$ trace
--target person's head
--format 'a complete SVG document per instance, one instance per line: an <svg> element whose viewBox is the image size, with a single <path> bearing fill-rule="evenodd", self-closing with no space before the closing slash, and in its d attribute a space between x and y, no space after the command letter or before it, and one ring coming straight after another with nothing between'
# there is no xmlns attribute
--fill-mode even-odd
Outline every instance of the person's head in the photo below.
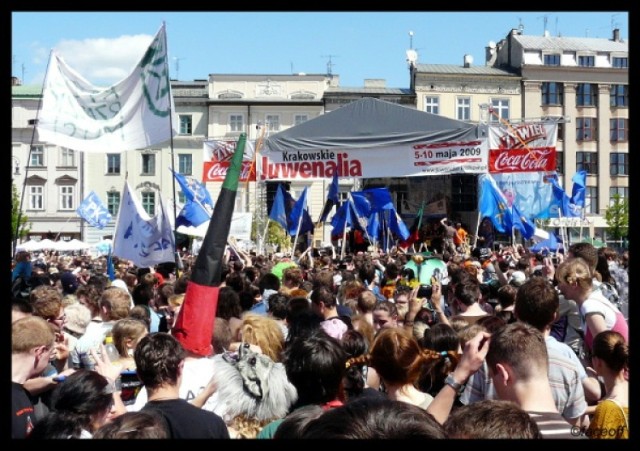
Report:
<svg viewBox="0 0 640 451"><path fill-rule="evenodd" d="M264 274L259 278L258 285L261 293L268 289L270 290L277 291L279 290L281 285L280 280L277 275L270 272Z"/></svg>
<svg viewBox="0 0 640 451"><path fill-rule="evenodd" d="M453 409L443 426L448 439L541 439L542 436L536 423L529 414L512 401L502 400L490 400L486 399Z"/></svg>
<svg viewBox="0 0 640 451"><path fill-rule="evenodd" d="M452 370L457 362L457 347L455 352L446 352L444 356L432 350L423 350L411 332L407 331L402 328L390 328L379 331L369 351L369 365L373 367L386 384L403 385L417 383L425 365L432 360L448 357L453 362Z"/></svg>
<svg viewBox="0 0 640 451"><path fill-rule="evenodd" d="M443 387L446 376L454 369L457 359L452 359L450 354L456 354L461 350L458 335L452 327L444 323L439 323L426 330L422 338L419 342L422 348L439 354L439 358L430 359L424 366L419 382L420 389L431 394L436 393Z"/></svg>
<svg viewBox="0 0 640 451"><path fill-rule="evenodd" d="M275 362L281 361L281 355L284 344L284 336L281 328L275 319L268 316L253 314L245 314L242 319L242 323L240 330L241 341L247 343L259 346L264 354L271 358Z"/></svg>
<svg viewBox="0 0 640 451"><path fill-rule="evenodd" d="M349 330L343 334L340 341L344 350L348 354L349 359L365 355L367 354L369 346L367 339L361 332L354 330ZM345 394L347 398L361 394L365 386L365 378L362 364L350 364L348 360L347 369L343 385L344 385Z"/></svg>
<svg viewBox="0 0 640 451"><path fill-rule="evenodd" d="M533 381L548 380L548 354L544 334L532 326L520 321L507 325L492 334L489 348L486 359L490 375L499 398L513 400L513 395L514 385L519 383L526 384Z"/></svg>
<svg viewBox="0 0 640 451"><path fill-rule="evenodd" d="M508 284L501 287L497 290L496 299L502 310L512 306L515 304L516 296L517 291L518 293L518 288L510 284Z"/></svg>
<svg viewBox="0 0 640 451"><path fill-rule="evenodd" d="M213 354L220 354L224 352L229 349L230 345L234 340L232 338L232 332L228 320L220 317L215 317L214 322L212 338L212 342Z"/></svg>
<svg viewBox="0 0 640 451"><path fill-rule="evenodd" d="M354 330L358 331L363 334L367 341L369 345L372 343L375 337L375 330L373 325L364 316L360 314L355 314L351 319Z"/></svg>
<svg viewBox="0 0 640 451"><path fill-rule="evenodd" d="M127 290L117 287L107 287L102 293L100 301L100 306L103 319L107 321L116 321L128 317L131 306L131 299Z"/></svg>
<svg viewBox="0 0 640 451"><path fill-rule="evenodd" d="M454 304L458 311L464 311L473 304L478 302L480 298L480 292L479 281L475 278L471 277L458 284L455 287L455 299Z"/></svg>
<svg viewBox="0 0 640 451"><path fill-rule="evenodd" d="M373 324L377 334L383 329L394 328L398 328L398 313L396 305L392 302L386 300L377 303L373 311Z"/></svg>
<svg viewBox="0 0 640 451"><path fill-rule="evenodd" d="M268 313L274 318L279 320L283 320L286 318L288 310L288 305L290 298L288 295L280 293L274 293L269 297L268 304Z"/></svg>
<svg viewBox="0 0 640 451"><path fill-rule="evenodd" d="M312 292L310 297L312 309L317 313L327 317L327 315L334 316L332 313L337 307L337 300L332 290L323 285L315 288Z"/></svg>
<svg viewBox="0 0 640 451"><path fill-rule="evenodd" d="M64 382L60 383L53 389L51 403L51 410L44 418L37 422L29 437L31 439L74 438L80 438L81 428L91 433L104 424L113 404L113 389L107 378L95 371L80 369L66 377Z"/></svg>
<svg viewBox="0 0 640 451"><path fill-rule="evenodd" d="M592 272L589 267L587 262L578 257L569 259L560 264L556 270L557 288L567 299L571 299L579 303L585 298L588 292L592 289L593 279Z"/></svg>
<svg viewBox="0 0 640 451"><path fill-rule="evenodd" d="M150 390L155 390L164 386L177 386L182 373L186 352L183 347L177 339L168 333L155 333L144 336L137 345L134 352L134 358L138 377L145 386Z"/></svg>
<svg viewBox="0 0 640 451"><path fill-rule="evenodd" d="M79 286L79 283L76 275L69 271L65 271L60 275L60 279L63 294L74 294Z"/></svg>
<svg viewBox="0 0 640 451"><path fill-rule="evenodd" d="M284 363L289 381L296 387L298 394L298 400L295 407L311 404L323 404L338 398L340 394L341 386L346 370L347 355L338 340L328 335L323 330L316 330L305 336L301 336L292 341L286 348L284 354Z"/></svg>
<svg viewBox="0 0 640 451"><path fill-rule="evenodd" d="M323 286L333 292L334 288L334 277L333 279L334 274L333 270L329 269L322 269L314 274L312 282L313 282L313 291L317 290L319 287Z"/></svg>
<svg viewBox="0 0 640 451"><path fill-rule="evenodd" d="M394 299L398 313L398 318L404 318L408 311L409 305L409 300L412 290L410 286L404 285L397 285L395 291L394 295Z"/></svg>
<svg viewBox="0 0 640 451"><path fill-rule="evenodd" d="M595 370L600 374L604 373L607 370L616 375L629 367L629 347L623 336L619 333L615 331L604 331L597 334L593 340L592 353L592 364Z"/></svg>
<svg viewBox="0 0 640 451"><path fill-rule="evenodd" d="M375 294L369 290L365 290L358 295L357 300L358 309L362 314L372 312L375 307L376 307L377 301Z"/></svg>
<svg viewBox="0 0 640 451"><path fill-rule="evenodd" d="M597 249L590 243L581 242L571 244L568 251L568 259L579 258L583 259L587 264L592 274L595 270L597 264L598 258L598 253Z"/></svg>
<svg viewBox="0 0 640 451"><path fill-rule="evenodd" d="M287 345L299 337L306 337L321 328L321 324L324 320L324 318L307 307L290 312L287 318L288 333L285 342ZM292 298L291 302L295 301L296 298ZM305 298L304 302L309 303Z"/></svg>
<svg viewBox="0 0 640 451"><path fill-rule="evenodd" d="M160 414L153 410L142 410L144 411L127 412L114 418L97 429L93 435L93 439L167 439L171 438L169 430L165 421Z"/></svg>
<svg viewBox="0 0 640 451"><path fill-rule="evenodd" d="M101 294L98 290L94 285L80 285L77 290L75 294L78 300L78 302L86 306L91 312L92 318L98 316L100 312L100 298Z"/></svg>
<svg viewBox="0 0 640 451"><path fill-rule="evenodd" d="M41 373L48 365L54 349L55 334L47 321L40 317L32 315L18 320L12 323L11 341L12 359L15 357L19 359L29 360L34 359L28 364L29 372L28 377L32 377Z"/></svg>
<svg viewBox="0 0 640 451"><path fill-rule="evenodd" d="M117 349L121 357L126 358L132 356L135 348L140 339L149 332L145 323L139 320L130 318L125 318L116 321L111 330L111 334L113 338L113 342Z"/></svg>
<svg viewBox="0 0 640 451"><path fill-rule="evenodd" d="M216 312L216 316L229 320L233 317L238 318L242 317L242 309L240 303L240 298L237 291L230 287L223 286L219 289L218 302Z"/></svg>
<svg viewBox="0 0 640 451"><path fill-rule="evenodd" d="M296 409L285 417L278 427L273 437L275 439L299 439L303 438L303 431L308 424L323 414L325 410L321 406L314 404L310 404Z"/></svg>
<svg viewBox="0 0 640 451"><path fill-rule="evenodd" d="M33 308L30 303L26 300L20 299L14 299L12 302L12 323L19 319L29 316L33 315Z"/></svg>
<svg viewBox="0 0 640 451"><path fill-rule="evenodd" d="M33 314L43 318L49 322L54 327L56 331L61 331L66 320L62 303L62 296L56 288L46 285L41 285L31 290L30 295L30 303L33 308Z"/></svg>
<svg viewBox="0 0 640 451"><path fill-rule="evenodd" d="M308 423L301 434L304 439L441 439L447 438L442 427L433 416L420 407L400 401L375 398L363 398L326 411L316 419Z"/></svg>
<svg viewBox="0 0 640 451"><path fill-rule="evenodd" d="M282 284L283 285L290 289L299 287L303 280L303 274L302 270L298 267L290 267L283 270Z"/></svg>
<svg viewBox="0 0 640 451"><path fill-rule="evenodd" d="M546 328L551 326L556 319L559 309L559 298L557 290L543 277L534 277L525 282L517 291L514 313L517 319L525 322L543 332Z"/></svg>

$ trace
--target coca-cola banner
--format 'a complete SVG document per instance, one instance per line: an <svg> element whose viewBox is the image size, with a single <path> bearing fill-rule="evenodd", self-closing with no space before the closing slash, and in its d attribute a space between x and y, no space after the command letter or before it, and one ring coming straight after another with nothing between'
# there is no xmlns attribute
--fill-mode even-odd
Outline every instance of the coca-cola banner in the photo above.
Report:
<svg viewBox="0 0 640 451"><path fill-rule="evenodd" d="M411 145L362 149L300 150L260 152L258 159L258 177L262 180L306 180L331 178L336 171L343 177L373 178L380 177L401 177L466 173L486 173L488 169L488 146L485 137L477 140L465 142L420 143Z"/></svg>
<svg viewBox="0 0 640 451"><path fill-rule="evenodd" d="M237 141L229 140L210 140L203 142L203 172L202 181L207 182L224 181ZM251 170L255 152L253 143L247 139L245 146L243 157L242 169L240 177L240 181L255 181L256 177L256 169Z"/></svg>
<svg viewBox="0 0 640 451"><path fill-rule="evenodd" d="M551 212L552 186L549 180L549 175L544 172L514 172L508 173L496 173L492 175L498 187L502 192L507 201L508 207L515 203L517 207L525 217L530 218L546 219L552 216L557 216L557 212Z"/></svg>
<svg viewBox="0 0 640 451"><path fill-rule="evenodd" d="M526 123L508 127L501 125L489 125L489 173L532 172L548 172L556 170L556 157L557 123Z"/></svg>

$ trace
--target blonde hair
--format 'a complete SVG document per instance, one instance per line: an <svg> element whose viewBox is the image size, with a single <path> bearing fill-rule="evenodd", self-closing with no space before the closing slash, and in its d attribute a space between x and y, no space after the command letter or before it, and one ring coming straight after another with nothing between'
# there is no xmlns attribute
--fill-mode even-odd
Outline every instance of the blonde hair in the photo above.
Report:
<svg viewBox="0 0 640 451"><path fill-rule="evenodd" d="M109 318L108 320L117 320L125 318L129 316L131 305L131 300L129 292L127 290L114 286L110 286L104 290L101 296L100 303L100 307L107 307Z"/></svg>
<svg viewBox="0 0 640 451"><path fill-rule="evenodd" d="M51 346L54 344L55 334L47 321L41 317L35 316L29 316L20 319L12 323L12 332L11 336L12 354L19 354L28 352L35 347L44 346Z"/></svg>
<svg viewBox="0 0 640 451"><path fill-rule="evenodd" d="M284 344L284 335L280 326L276 320L271 317L253 314L244 314L242 320L242 324L240 329L243 342L259 346L263 353L269 357L275 362L279 362L282 360L281 355Z"/></svg>
<svg viewBox="0 0 640 451"><path fill-rule="evenodd" d="M184 301L185 293L182 293L178 294L174 294L168 297L168 303L171 307L176 308L182 306L182 305Z"/></svg>
<svg viewBox="0 0 640 451"><path fill-rule="evenodd" d="M584 259L578 257L567 260L560 264L556 272L556 277L559 282L563 283L572 284L577 283L580 288L586 291L592 287L593 276L588 264Z"/></svg>
<svg viewBox="0 0 640 451"><path fill-rule="evenodd" d="M142 337L148 333L147 325L141 320L130 318L124 318L115 322L111 330L111 334L113 338L113 342L122 358L129 357L128 354L127 340L131 340L133 343L137 343Z"/></svg>

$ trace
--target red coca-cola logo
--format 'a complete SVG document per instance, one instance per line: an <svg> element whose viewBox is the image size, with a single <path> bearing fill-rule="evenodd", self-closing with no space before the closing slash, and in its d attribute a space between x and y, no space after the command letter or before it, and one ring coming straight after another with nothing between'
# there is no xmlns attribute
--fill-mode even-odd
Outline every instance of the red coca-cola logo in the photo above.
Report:
<svg viewBox="0 0 640 451"><path fill-rule="evenodd" d="M205 162L204 167L203 182L217 181L224 181L230 164L229 162L213 161L215 162ZM255 168L250 178L249 177L251 170L251 166L252 162L248 161L244 161L242 164L242 168L240 176L240 181L245 181L249 178L250 181L255 181Z"/></svg>
<svg viewBox="0 0 640 451"><path fill-rule="evenodd" d="M513 149L508 151L502 150L490 150L490 172L502 173L507 172L541 172L552 171L556 169L556 153L555 148L538 148L534 149Z"/></svg>

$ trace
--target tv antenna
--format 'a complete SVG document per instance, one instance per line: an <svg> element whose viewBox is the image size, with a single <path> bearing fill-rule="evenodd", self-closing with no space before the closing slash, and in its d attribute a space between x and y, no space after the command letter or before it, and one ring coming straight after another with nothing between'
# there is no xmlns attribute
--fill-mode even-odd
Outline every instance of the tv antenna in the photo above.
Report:
<svg viewBox="0 0 640 451"><path fill-rule="evenodd" d="M413 39L414 33L413 31L409 31L408 34L409 34L410 42L410 50L413 50Z"/></svg>
<svg viewBox="0 0 640 451"><path fill-rule="evenodd" d="M179 80L179 76L180 60L182 60L187 59L184 57L173 57L175 64L176 80Z"/></svg>
<svg viewBox="0 0 640 451"><path fill-rule="evenodd" d="M332 69L335 64L332 62L332 58L335 57L339 56L338 55L334 55L328 54L330 55L321 55L321 57L326 58L328 58L327 67L327 75L331 76L332 74Z"/></svg>
<svg viewBox="0 0 640 451"><path fill-rule="evenodd" d="M614 20L615 16L621 15L618 13L611 15L611 29L612 31L617 28L618 28L619 24Z"/></svg>

